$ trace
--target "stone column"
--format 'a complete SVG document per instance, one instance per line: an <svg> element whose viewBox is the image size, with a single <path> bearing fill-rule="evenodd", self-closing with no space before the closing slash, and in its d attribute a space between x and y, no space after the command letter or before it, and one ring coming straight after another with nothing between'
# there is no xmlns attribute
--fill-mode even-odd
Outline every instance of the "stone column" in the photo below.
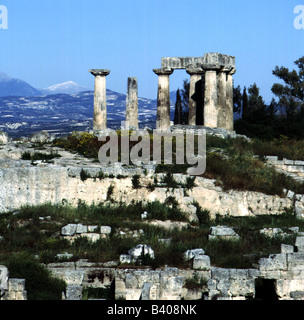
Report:
<svg viewBox="0 0 304 320"><path fill-rule="evenodd" d="M221 128L225 128L226 129L227 116L226 97L226 90L227 76L227 72L230 72L231 68L228 71L227 68L222 68L219 72L217 76L217 89L218 91L217 96L218 102L217 100L218 106L218 122L217 126Z"/></svg>
<svg viewBox="0 0 304 320"><path fill-rule="evenodd" d="M203 96L202 92L203 88L202 81L202 76L205 72L200 68L187 68L186 71L190 76L189 102L189 109L188 124L191 125L196 125L197 111L197 110L203 106L203 100L202 102Z"/></svg>
<svg viewBox="0 0 304 320"><path fill-rule="evenodd" d="M165 130L169 128L170 128L170 93L169 76L173 73L173 69L169 68L163 68L159 69L153 69L154 73L158 75L158 85L157 108L157 125L156 129Z"/></svg>
<svg viewBox="0 0 304 320"><path fill-rule="evenodd" d="M218 112L217 79L217 72L221 69L221 65L206 64L202 64L202 68L205 72L205 84L204 107L204 126L214 128L218 126Z"/></svg>
<svg viewBox="0 0 304 320"><path fill-rule="evenodd" d="M128 80L128 88L126 102L126 120L129 124L129 127L135 129L133 128L138 129L138 87L137 78L135 77L129 77Z"/></svg>
<svg viewBox="0 0 304 320"><path fill-rule="evenodd" d="M233 67L227 75L226 90L226 122L225 129L232 131L234 130L233 107L234 105L233 96L233 74L237 73L236 72L236 69L234 68Z"/></svg>
<svg viewBox="0 0 304 320"><path fill-rule="evenodd" d="M110 72L110 70L102 69L91 69L93 70L89 70L95 77L94 103L93 129L94 130L98 131L107 129L107 118L106 95L106 77Z"/></svg>

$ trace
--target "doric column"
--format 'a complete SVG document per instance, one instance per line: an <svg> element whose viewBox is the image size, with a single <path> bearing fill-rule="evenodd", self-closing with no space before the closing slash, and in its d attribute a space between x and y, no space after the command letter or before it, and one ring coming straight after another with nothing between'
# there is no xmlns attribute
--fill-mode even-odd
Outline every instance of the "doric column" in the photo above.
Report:
<svg viewBox="0 0 304 320"><path fill-rule="evenodd" d="M128 123L130 128L137 129L138 129L138 85L137 78L135 77L129 77L128 80L128 88L126 102L126 120Z"/></svg>
<svg viewBox="0 0 304 320"><path fill-rule="evenodd" d="M157 128L155 129L165 130L169 128L170 128L170 93L169 76L173 73L173 69L169 68L163 68L159 69L153 69L154 73L158 75L158 85L157 108Z"/></svg>
<svg viewBox="0 0 304 320"><path fill-rule="evenodd" d="M227 75L226 90L226 123L225 128L228 130L233 131L234 129L233 109L234 104L233 99L233 74L237 73L236 72L236 69L234 68L233 67Z"/></svg>
<svg viewBox="0 0 304 320"><path fill-rule="evenodd" d="M227 68L223 67L218 73L217 78L217 86L218 94L217 92L218 102L217 100L218 106L218 127L227 129L226 128L227 118L227 110L226 101L227 97L226 90L227 77L227 73L231 71L231 68Z"/></svg>
<svg viewBox="0 0 304 320"><path fill-rule="evenodd" d="M93 69L88 71L93 74L95 77L94 101L94 107L93 126L93 130L100 131L98 130L103 130L107 129L107 118L106 95L106 77L110 72L110 70L102 69Z"/></svg>
<svg viewBox="0 0 304 320"><path fill-rule="evenodd" d="M197 111L200 107L201 109L203 104L202 98L203 99L202 89L203 90L202 80L202 76L205 72L200 68L187 68L186 71L190 76L189 100L189 109L188 124L191 125L196 125Z"/></svg>
<svg viewBox="0 0 304 320"><path fill-rule="evenodd" d="M204 126L214 128L218 126L218 112L217 79L217 73L221 68L221 66L216 64L202 64L202 68L205 72L205 83L204 106Z"/></svg>

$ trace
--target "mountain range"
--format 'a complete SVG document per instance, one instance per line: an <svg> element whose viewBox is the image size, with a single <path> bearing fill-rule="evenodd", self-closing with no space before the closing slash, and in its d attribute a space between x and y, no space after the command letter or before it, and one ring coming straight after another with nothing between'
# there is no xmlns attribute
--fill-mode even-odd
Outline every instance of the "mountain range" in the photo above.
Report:
<svg viewBox="0 0 304 320"><path fill-rule="evenodd" d="M6 132L12 137L28 136L37 131L46 130L56 135L66 135L75 130L82 131L88 131L92 128L94 92L87 89L72 81L56 84L44 89L36 89L26 82L22 80L13 78L0 71L0 131ZM125 121L126 95L107 89L107 103L108 127L116 129L120 127L121 121ZM157 100L138 97L139 119L139 124L140 128L148 127L154 129L156 118ZM174 113L174 101L176 93L172 91L171 96L171 112Z"/></svg>

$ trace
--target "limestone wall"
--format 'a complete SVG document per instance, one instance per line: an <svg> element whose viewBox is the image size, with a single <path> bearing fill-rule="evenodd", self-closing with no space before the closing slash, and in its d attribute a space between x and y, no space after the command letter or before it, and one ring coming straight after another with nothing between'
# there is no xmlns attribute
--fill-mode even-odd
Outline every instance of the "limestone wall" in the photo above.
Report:
<svg viewBox="0 0 304 320"><path fill-rule="evenodd" d="M199 177L195 179L196 186L191 190L186 190L182 188L167 188L164 184L159 184L152 193L147 187L149 183L154 183L154 177L157 177L158 181L162 181L164 174L142 176L140 180L141 187L137 189L132 188L132 176L120 179L116 178L90 178L84 181L80 180L80 173L83 167L69 166L64 167L51 164L39 164L34 166L28 161L7 160L0 163L0 212L14 211L25 205L37 205L47 203L60 204L64 202L76 206L80 200L88 204L104 202L107 200L107 193L110 186L114 187L112 196L113 201L129 204L133 201L147 201L151 202L156 200L163 202L170 196L175 197L182 207L189 215L189 220L195 220L192 203L194 201L198 202L201 207L209 210L213 218L218 213L222 215L241 216L271 214L277 214L283 212L285 208L290 208L293 204L292 199L266 195L257 192L241 191L231 191L225 192L219 187L215 186L215 181ZM95 177L102 168L98 167L84 167L85 171L93 177ZM174 174L174 179L181 184L186 181L186 175Z"/></svg>

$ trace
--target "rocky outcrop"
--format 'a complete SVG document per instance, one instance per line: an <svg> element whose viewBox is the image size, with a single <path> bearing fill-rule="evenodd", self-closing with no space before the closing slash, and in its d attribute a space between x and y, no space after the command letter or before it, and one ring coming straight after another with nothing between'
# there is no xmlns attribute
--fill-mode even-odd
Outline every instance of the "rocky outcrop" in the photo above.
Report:
<svg viewBox="0 0 304 320"><path fill-rule="evenodd" d="M190 190L186 190L182 187L174 188L169 188L164 185L156 186L152 192L148 187L153 181L155 176L160 182L164 174L141 176L140 182L141 188L135 190L132 185L132 176L123 178L107 178L99 179L98 174L103 168L97 165L92 167L77 166L73 159L74 166L67 166L48 163L43 163L33 166L30 161L14 160L2 160L0 164L0 212L12 211L26 205L37 205L47 203L59 204L66 203L76 206L80 201L89 204L107 202L109 187L114 188L110 198L114 201L129 204L133 201L141 201L152 202L156 200L163 202L170 196L175 198L188 217L189 221L197 222L195 202L205 209L209 210L213 219L217 214L235 216L250 216L282 213L286 208L290 208L293 204L293 200L288 198L281 198L277 196L271 196L256 192L244 191L224 191L215 185L215 181L197 177L195 181L196 186ZM83 167L91 178L81 179L80 174ZM177 174L172 176L177 180L184 175Z"/></svg>

